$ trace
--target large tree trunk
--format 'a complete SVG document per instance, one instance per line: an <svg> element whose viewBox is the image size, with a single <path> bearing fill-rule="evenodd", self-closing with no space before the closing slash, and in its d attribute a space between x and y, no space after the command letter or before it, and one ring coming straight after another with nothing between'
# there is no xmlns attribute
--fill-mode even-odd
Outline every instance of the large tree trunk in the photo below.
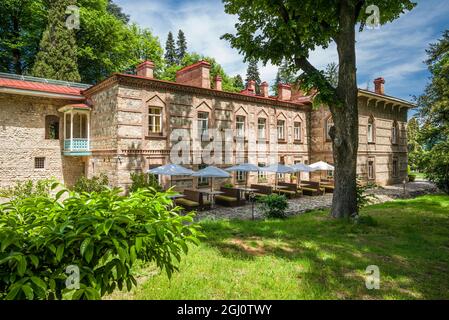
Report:
<svg viewBox="0 0 449 320"><path fill-rule="evenodd" d="M340 12L340 33L336 40L339 58L339 80L337 90L337 94L343 105L330 105L332 116L334 121L334 125L330 133L333 143L333 152L335 168L335 188L333 196L331 215L336 218L347 218L357 214L356 177L358 142L358 113L357 100L358 92L356 74L355 33L355 9L349 1L342 1Z"/></svg>

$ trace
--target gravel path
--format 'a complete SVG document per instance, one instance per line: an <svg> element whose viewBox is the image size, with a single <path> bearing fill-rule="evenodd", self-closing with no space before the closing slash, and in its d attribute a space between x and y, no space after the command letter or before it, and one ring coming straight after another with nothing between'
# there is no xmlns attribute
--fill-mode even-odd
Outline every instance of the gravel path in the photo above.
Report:
<svg viewBox="0 0 449 320"><path fill-rule="evenodd" d="M404 186L401 184L377 188L369 190L368 193L376 195L376 199L371 202L375 203L382 203L396 199L403 198L413 198L422 195L436 193L440 192L435 185L427 181L407 182L405 194L404 191ZM322 196L304 196L300 198L289 200L289 207L287 210L287 215L295 215L314 210L327 209L331 207L332 199L332 194L327 194ZM200 212L196 216L195 220L208 219L251 219L252 215L252 210L251 205L240 206L242 207L230 208L217 206L212 210ZM263 217L255 204L254 208L255 216L258 220Z"/></svg>

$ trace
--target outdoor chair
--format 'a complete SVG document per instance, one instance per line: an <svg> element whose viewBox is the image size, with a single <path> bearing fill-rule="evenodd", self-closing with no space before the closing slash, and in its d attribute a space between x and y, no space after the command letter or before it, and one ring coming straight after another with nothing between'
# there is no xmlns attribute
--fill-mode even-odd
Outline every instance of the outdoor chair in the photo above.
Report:
<svg viewBox="0 0 449 320"><path fill-rule="evenodd" d="M234 188L222 187L221 186L220 191L224 193L223 194L217 195L215 198L215 203L223 206L230 207L236 207L244 204L245 200L241 198L241 194L240 190Z"/></svg>
<svg viewBox="0 0 449 320"><path fill-rule="evenodd" d="M260 197L268 195L271 195L273 191L271 186L261 185L256 184L252 184L250 188L258 190L254 192L254 194L256 197Z"/></svg>
<svg viewBox="0 0 449 320"><path fill-rule="evenodd" d="M321 187L324 188L326 193L333 193L335 188L334 184L334 180L328 179L321 179Z"/></svg>
<svg viewBox="0 0 449 320"><path fill-rule="evenodd" d="M211 207L211 202L203 199L203 194L200 192L195 190L185 189L183 193L185 197L181 198L175 199L175 203L180 206L187 210L202 210L207 209Z"/></svg>
<svg viewBox="0 0 449 320"><path fill-rule="evenodd" d="M302 181L301 184L301 188L303 192L304 195L315 196L323 195L325 192L325 188L321 187L319 182L311 181Z"/></svg>
<svg viewBox="0 0 449 320"><path fill-rule="evenodd" d="M278 185L283 187L287 187L288 188L278 190L278 192L280 195L284 195L288 198L293 198L298 197L302 194L302 190L300 188L298 191L297 186L295 183L279 182Z"/></svg>

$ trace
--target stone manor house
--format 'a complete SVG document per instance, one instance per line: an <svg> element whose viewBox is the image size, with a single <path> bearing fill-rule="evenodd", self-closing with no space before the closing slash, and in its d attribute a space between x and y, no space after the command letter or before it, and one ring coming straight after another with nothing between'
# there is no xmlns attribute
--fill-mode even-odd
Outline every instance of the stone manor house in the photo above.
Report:
<svg viewBox="0 0 449 320"><path fill-rule="evenodd" d="M332 147L328 132L333 120L327 107L312 108L312 98L286 84L279 84L278 96L269 96L267 82L261 84L260 94L256 94L254 82L249 82L241 93L230 93L222 90L221 78L210 79L210 64L202 60L177 72L175 83L153 78L154 64L148 60L138 65L136 75L116 74L93 86L0 73L0 187L12 186L16 181L35 180L53 177L71 187L81 175L89 177L103 173L107 174L111 183L126 189L131 183L130 172L142 172L170 161L170 148L180 140L193 138L188 136L173 140L170 135L174 129L193 129L203 135L213 128L219 132L230 128L234 134L234 155L222 168L235 164L237 139L243 147L244 161L263 166L271 164L268 159L249 149L248 132L256 132L256 144L265 146L270 154L270 137L277 137L277 162L289 165L302 162L307 164L322 160L333 164ZM359 135L358 174L362 179L384 185L403 182L407 174L407 140L406 133L407 111L414 106L406 101L386 95L384 91L384 79L378 77L375 81L375 92L359 89ZM235 184L256 183L273 182L274 174L251 174L235 173L231 182ZM174 177L173 182L179 189L208 184L207 180L188 177ZM333 173L320 172L309 175L302 172L302 179L319 179ZM200 169L205 164L193 164L191 168ZM163 183L169 180L161 177Z"/></svg>

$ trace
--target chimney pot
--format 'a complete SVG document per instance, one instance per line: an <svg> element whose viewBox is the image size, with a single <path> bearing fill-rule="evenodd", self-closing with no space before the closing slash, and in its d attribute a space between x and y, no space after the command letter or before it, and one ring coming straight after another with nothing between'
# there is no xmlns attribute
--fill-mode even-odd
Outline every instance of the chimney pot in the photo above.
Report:
<svg viewBox="0 0 449 320"><path fill-rule="evenodd" d="M384 86L385 82L384 78L380 77L374 80L375 92L376 93L384 96L385 92Z"/></svg>
<svg viewBox="0 0 449 320"><path fill-rule="evenodd" d="M268 87L269 86L267 82L264 81L261 85L261 93L263 97L267 97L269 96Z"/></svg>
<svg viewBox="0 0 449 320"><path fill-rule="evenodd" d="M215 78L215 89L221 91L222 91L222 77L219 75L218 74Z"/></svg>
<svg viewBox="0 0 449 320"><path fill-rule="evenodd" d="M253 80L249 80L247 84L247 89L248 91L252 91L254 94L256 90L255 89L256 82Z"/></svg>
<svg viewBox="0 0 449 320"><path fill-rule="evenodd" d="M279 83L278 88L278 99L284 101L290 101L291 99L291 85Z"/></svg>
<svg viewBox="0 0 449 320"><path fill-rule="evenodd" d="M183 68L176 72L176 82L179 83L198 87L210 89L211 88L210 77L210 71L211 65L206 61L199 61L199 62Z"/></svg>
<svg viewBox="0 0 449 320"><path fill-rule="evenodd" d="M139 64L136 69L138 77L139 76L149 78L153 78L154 74L154 64L152 61L146 60Z"/></svg>

